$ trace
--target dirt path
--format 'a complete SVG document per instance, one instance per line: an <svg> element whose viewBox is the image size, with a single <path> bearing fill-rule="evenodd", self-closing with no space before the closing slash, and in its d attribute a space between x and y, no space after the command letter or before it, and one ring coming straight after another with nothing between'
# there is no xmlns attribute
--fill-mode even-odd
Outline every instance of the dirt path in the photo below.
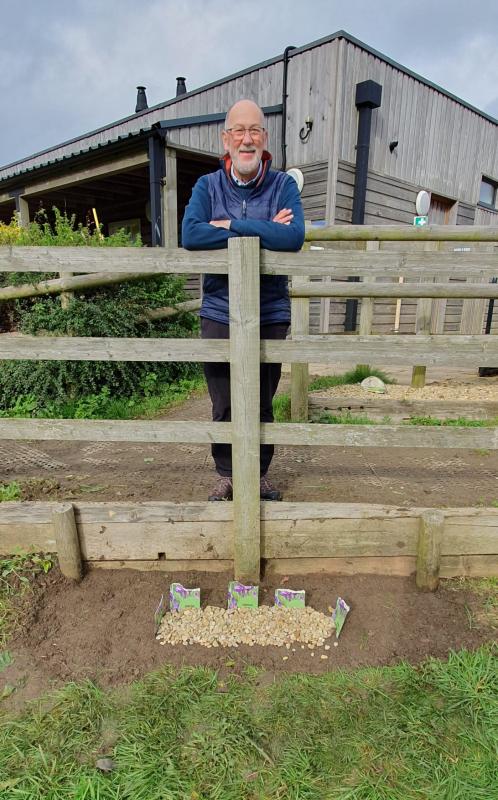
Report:
<svg viewBox="0 0 498 800"><path fill-rule="evenodd" d="M286 501L370 502L409 506L487 506L498 502L498 452L483 450L454 450L322 447L277 447L270 477L282 488ZM185 444L143 444L70 442L22 442L0 441L0 481L21 480L24 485L24 499L151 500L166 500L178 502L201 501L206 498L215 477L209 446ZM210 409L208 395L192 398L183 405L164 414L164 419L210 420Z"/></svg>

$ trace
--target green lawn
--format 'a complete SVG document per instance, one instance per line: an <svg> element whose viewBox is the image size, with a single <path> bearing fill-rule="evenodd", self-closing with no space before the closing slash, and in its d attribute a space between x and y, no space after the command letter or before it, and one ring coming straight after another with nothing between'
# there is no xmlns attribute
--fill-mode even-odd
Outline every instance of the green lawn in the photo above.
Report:
<svg viewBox="0 0 498 800"><path fill-rule="evenodd" d="M496 650L484 647L474 653L452 653L446 663L432 659L417 669L408 665L350 673L332 672L322 677L299 675L281 678L270 684L251 667L243 678L232 677L222 682L213 671L203 669L161 670L129 688L106 692L88 683L67 685L62 691L30 707L20 718L0 717L0 797L4 800L84 800L271 800L312 800L322 798L347 800L489 800L498 797L498 676ZM116 768L109 774L98 773L94 762L103 755L113 758Z"/></svg>

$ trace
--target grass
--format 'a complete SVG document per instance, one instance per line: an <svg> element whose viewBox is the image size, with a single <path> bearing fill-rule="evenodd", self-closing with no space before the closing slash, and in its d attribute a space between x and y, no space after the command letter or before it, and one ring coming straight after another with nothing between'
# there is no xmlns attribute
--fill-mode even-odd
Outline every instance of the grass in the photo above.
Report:
<svg viewBox="0 0 498 800"><path fill-rule="evenodd" d="M391 384L395 382L386 374L380 370L372 369L368 366L364 365L359 365L354 369L338 375L320 376L310 381L308 388L310 392L317 391L340 385L361 383L365 378L373 375L380 378L385 383ZM274 418L276 422L289 422L291 417L291 402L290 395L286 393L275 395L273 402L273 408Z"/></svg>
<svg viewBox="0 0 498 800"><path fill-rule="evenodd" d="M407 665L347 673L334 671L319 677L302 674L284 677L269 685L259 681L257 669L248 668L245 676L227 678L220 692L220 678L211 669L189 668L176 672L167 667L128 688L107 693L89 683L67 685L63 690L35 704L18 717L0 716L0 789L2 800L165 800L426 800L430 798L457 800L488 800L497 796L496 745L498 734L498 679L496 648L484 647L475 652L451 653L447 661L430 660L418 667ZM107 776L98 772L94 762L105 755L113 759L116 768Z"/></svg>
<svg viewBox="0 0 498 800"><path fill-rule="evenodd" d="M14 501L20 499L21 495L21 488L17 481L12 481L8 483L4 483L0 484L0 502L9 501Z"/></svg>
<svg viewBox="0 0 498 800"><path fill-rule="evenodd" d="M205 380L201 375L190 379L182 379L175 383L162 386L154 386L150 392L128 398L112 397L108 389L104 389L99 393L78 398L47 406L40 406L34 396L21 396L14 405L7 409L0 410L0 417L83 419L122 419L151 418L168 408L183 402L193 395L205 389Z"/></svg>

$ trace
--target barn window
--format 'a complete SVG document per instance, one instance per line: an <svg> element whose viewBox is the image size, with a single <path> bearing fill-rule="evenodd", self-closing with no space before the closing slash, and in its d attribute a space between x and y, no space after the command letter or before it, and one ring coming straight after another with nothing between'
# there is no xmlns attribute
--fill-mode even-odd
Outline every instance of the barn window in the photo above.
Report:
<svg viewBox="0 0 498 800"><path fill-rule="evenodd" d="M484 177L483 176L480 187L479 204L486 207L495 209L497 206L497 194L498 184L494 181Z"/></svg>

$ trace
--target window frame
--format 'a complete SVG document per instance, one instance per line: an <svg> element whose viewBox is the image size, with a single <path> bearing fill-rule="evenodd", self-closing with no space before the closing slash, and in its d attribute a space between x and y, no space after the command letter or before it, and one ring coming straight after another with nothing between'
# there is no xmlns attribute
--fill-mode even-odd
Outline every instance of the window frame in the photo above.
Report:
<svg viewBox="0 0 498 800"><path fill-rule="evenodd" d="M479 198L477 204L477 206L490 210L497 211L498 209L498 181L491 178L485 175L482 175L480 184L479 189ZM485 202L480 200L481 188L483 183L492 186L493 190L493 203L489 204Z"/></svg>

